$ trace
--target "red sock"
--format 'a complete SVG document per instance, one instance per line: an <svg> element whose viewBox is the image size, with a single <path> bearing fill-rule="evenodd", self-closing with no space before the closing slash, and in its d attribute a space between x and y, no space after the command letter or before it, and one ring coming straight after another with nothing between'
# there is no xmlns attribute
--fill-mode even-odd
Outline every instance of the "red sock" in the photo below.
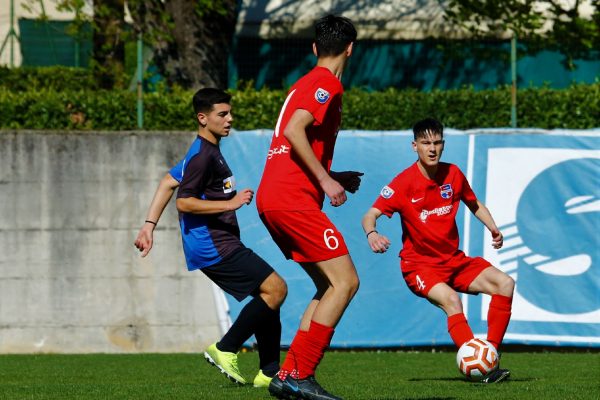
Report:
<svg viewBox="0 0 600 400"><path fill-rule="evenodd" d="M512 297L495 294L496 295L492 295L487 317L488 321L488 329L487 340L495 346L497 350L502 341L509 323L511 315L512 301Z"/></svg>
<svg viewBox="0 0 600 400"><path fill-rule="evenodd" d="M457 347L459 348L465 343L470 340L474 338L472 331L468 324L466 319L463 313L459 313L448 317L448 331L452 339Z"/></svg>
<svg viewBox="0 0 600 400"><path fill-rule="evenodd" d="M309 330L304 343L304 347L300 353L299 362L299 379L304 379L315 374L315 370L323 357L325 350L329 345L334 333L334 329L316 322L313 320L310 324Z"/></svg>
<svg viewBox="0 0 600 400"><path fill-rule="evenodd" d="M298 355L304 346L304 344L308 331L298 330L291 344L285 359L278 373L280 379L283 380L290 374L293 378L298 378Z"/></svg>

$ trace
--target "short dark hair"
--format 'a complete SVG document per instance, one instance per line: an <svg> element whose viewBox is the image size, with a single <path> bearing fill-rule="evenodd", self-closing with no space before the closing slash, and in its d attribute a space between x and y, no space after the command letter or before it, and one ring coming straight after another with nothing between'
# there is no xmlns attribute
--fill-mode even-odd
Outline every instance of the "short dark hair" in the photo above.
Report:
<svg viewBox="0 0 600 400"><path fill-rule="evenodd" d="M414 139L416 140L421 137L427 137L430 133L437 134L443 137L443 126L441 122L433 118L426 118L417 122L413 125L413 129Z"/></svg>
<svg viewBox="0 0 600 400"><path fill-rule="evenodd" d="M317 52L317 56L336 56L343 53L349 44L357 40L357 32L350 19L343 17L330 14L319 19L315 24L315 41Z"/></svg>
<svg viewBox="0 0 600 400"><path fill-rule="evenodd" d="M193 105L196 115L199 113L208 113L213 109L215 104L222 104L220 103L230 104L231 95L227 93L222 90L214 88L204 88L199 90L194 94L193 99Z"/></svg>

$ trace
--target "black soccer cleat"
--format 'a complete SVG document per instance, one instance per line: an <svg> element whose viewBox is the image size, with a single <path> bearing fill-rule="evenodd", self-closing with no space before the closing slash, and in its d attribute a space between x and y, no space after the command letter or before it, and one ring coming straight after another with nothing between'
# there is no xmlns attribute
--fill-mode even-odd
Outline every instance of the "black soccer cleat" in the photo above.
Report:
<svg viewBox="0 0 600 400"><path fill-rule="evenodd" d="M499 368L492 372L485 378L480 382L487 384L494 383L498 383L508 379L510 376L510 371L507 369L501 369Z"/></svg>
<svg viewBox="0 0 600 400"><path fill-rule="evenodd" d="M285 392L283 386L283 381L279 377L277 373L272 379L268 387L268 392L269 390L270 395L278 399L285 400L292 400L297 398L295 397L289 397Z"/></svg>
<svg viewBox="0 0 600 400"><path fill-rule="evenodd" d="M305 379L294 379L289 376L282 382L283 393L288 396L287 399L321 400L342 400L342 399L329 393L324 389L320 385L313 376L310 376Z"/></svg>

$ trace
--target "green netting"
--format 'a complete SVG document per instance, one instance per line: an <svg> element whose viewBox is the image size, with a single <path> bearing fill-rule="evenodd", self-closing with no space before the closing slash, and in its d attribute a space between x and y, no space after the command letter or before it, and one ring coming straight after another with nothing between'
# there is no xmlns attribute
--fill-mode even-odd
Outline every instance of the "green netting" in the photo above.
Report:
<svg viewBox="0 0 600 400"><path fill-rule="evenodd" d="M77 50L78 44L76 38L67 32L72 23L71 21L48 21L20 18L18 22L20 34L20 40L23 66L45 66L58 65L87 67L92 53L91 26L88 24L83 27L80 35L78 57L77 56Z"/></svg>
<svg viewBox="0 0 600 400"><path fill-rule="evenodd" d="M462 41L446 42L429 40L421 41L359 40L355 47L353 56L343 78L346 88L359 87L376 90L392 87L425 90L458 88L464 86L472 86L476 89L494 88L500 85L510 84L510 44L506 42L488 42ZM236 87L242 82L253 82L254 87L284 88L289 86L310 69L315 63L310 39L294 38L272 40L250 37L235 37L229 65L229 87ZM43 21L27 19L19 19L23 66L76 65L76 39L67 32L72 21ZM533 56L522 57L518 63L518 87L547 85L552 88L563 88L574 82L593 83L600 78L600 60L598 56L591 60L576 60L577 69L570 71L563 66L561 53L546 51ZM80 35L79 52L79 66L88 66L92 50L91 27L87 24Z"/></svg>
<svg viewBox="0 0 600 400"><path fill-rule="evenodd" d="M376 90L392 87L401 88L413 88L424 90L458 88L464 86L472 86L477 89L494 88L500 85L511 83L510 59L510 42L493 42L485 43L470 41L443 42L437 41L417 41L359 40L342 79L346 87L360 87ZM310 39L265 40L258 38L241 37L234 40L234 49L230 62L230 86L234 87L241 82L252 82L257 89L266 86L272 88L288 87L315 64ZM536 55L520 58L518 64L518 83L520 87L546 85L553 88L563 88L573 82L594 83L600 75L600 59L590 60L576 60L577 69L571 71L562 66L562 55L557 52L544 51Z"/></svg>

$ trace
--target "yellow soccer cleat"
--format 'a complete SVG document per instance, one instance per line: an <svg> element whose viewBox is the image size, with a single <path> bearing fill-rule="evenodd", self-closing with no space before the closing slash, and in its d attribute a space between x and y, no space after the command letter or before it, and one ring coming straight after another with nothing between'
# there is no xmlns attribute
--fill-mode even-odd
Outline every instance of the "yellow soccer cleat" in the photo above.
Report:
<svg viewBox="0 0 600 400"><path fill-rule="evenodd" d="M246 384L246 380L242 376L239 370L238 363L237 353L223 352L216 347L216 342L208 347L204 353L205 359L211 364L220 370L228 379L237 384L242 385Z"/></svg>
<svg viewBox="0 0 600 400"><path fill-rule="evenodd" d="M256 388L268 388L272 380L272 378L265 375L262 370L259 370L259 371L255 378L254 377L253 386Z"/></svg>

